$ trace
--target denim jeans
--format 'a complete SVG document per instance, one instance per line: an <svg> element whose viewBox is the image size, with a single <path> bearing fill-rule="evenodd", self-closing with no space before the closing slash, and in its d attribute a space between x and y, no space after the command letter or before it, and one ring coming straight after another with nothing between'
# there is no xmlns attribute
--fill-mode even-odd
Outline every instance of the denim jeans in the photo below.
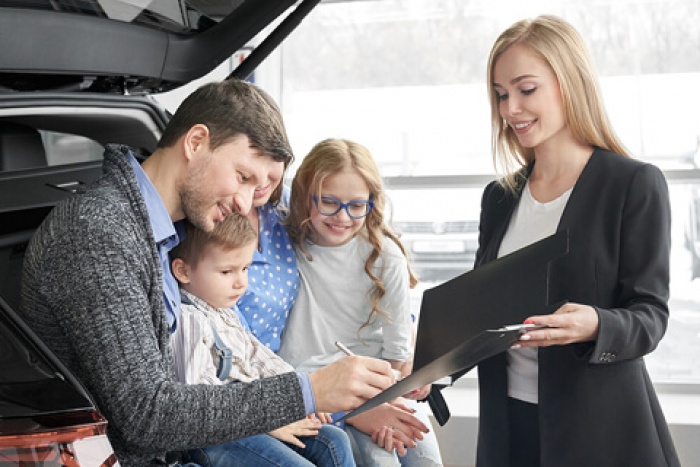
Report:
<svg viewBox="0 0 700 467"><path fill-rule="evenodd" d="M249 437L214 446L189 451L190 459L204 467L249 466L292 467L296 466L343 467L354 467L355 465L349 440L346 434L343 430L331 425L323 425L316 436L299 438L306 447L302 448L280 441L269 435L262 434Z"/></svg>

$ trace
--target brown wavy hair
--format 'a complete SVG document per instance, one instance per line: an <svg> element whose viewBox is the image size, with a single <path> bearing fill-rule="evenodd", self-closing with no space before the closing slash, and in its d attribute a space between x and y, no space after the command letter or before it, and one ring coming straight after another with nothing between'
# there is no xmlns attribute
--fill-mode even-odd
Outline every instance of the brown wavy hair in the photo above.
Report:
<svg viewBox="0 0 700 467"><path fill-rule="evenodd" d="M367 216L363 227L358 234L363 236L372 245L372 252L365 261L364 270L374 283L370 295L372 310L360 330L372 322L382 313L379 304L386 291L385 284L373 273L373 266L381 254L384 236L390 238L406 257L406 250L396 234L385 224L384 217L386 202L382 179L373 157L367 148L360 144L346 139L326 139L315 145L303 160L292 182L289 216L286 221L287 230L289 235L309 261L314 260L305 248L306 242L314 233L310 217L310 207L313 194L320 196L323 182L326 178L348 168L356 170L366 183L374 203L373 209ZM407 260L410 287L414 288L418 281Z"/></svg>

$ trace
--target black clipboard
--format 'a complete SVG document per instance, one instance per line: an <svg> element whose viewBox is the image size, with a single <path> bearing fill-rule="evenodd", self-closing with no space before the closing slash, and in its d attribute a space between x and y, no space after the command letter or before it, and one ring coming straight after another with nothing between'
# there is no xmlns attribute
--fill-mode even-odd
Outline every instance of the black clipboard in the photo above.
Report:
<svg viewBox="0 0 700 467"><path fill-rule="evenodd" d="M451 376L453 382L483 360L506 350L518 339L522 330L518 327L505 327L514 323L520 323L529 316L536 314L548 314L556 310L562 302L550 287L549 275L555 262L568 253L568 230L563 230L555 234L428 290L423 293L412 374L392 386L347 414L342 418L349 418L444 377ZM449 417L449 412L438 391L432 391L428 400L436 418L442 426ZM436 413L436 406L444 406L440 413Z"/></svg>

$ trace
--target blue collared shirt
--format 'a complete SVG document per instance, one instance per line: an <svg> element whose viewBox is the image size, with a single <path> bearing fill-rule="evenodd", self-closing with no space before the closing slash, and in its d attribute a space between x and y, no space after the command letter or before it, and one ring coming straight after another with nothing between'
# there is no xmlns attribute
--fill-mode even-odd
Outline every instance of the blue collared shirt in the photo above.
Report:
<svg viewBox="0 0 700 467"><path fill-rule="evenodd" d="M139 189L143 197L150 220L150 224L156 244L163 274L163 295L166 311L166 317L172 333L175 329L175 325L180 312L180 296L178 282L172 274L169 253L180 242L183 235L183 226L180 222L174 224L159 194L131 151L128 152L129 160L134 171Z"/></svg>

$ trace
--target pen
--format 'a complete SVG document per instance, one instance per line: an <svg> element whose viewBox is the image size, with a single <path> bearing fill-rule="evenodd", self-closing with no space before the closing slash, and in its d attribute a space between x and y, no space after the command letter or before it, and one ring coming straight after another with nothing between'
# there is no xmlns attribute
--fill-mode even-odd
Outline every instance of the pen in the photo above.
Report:
<svg viewBox="0 0 700 467"><path fill-rule="evenodd" d="M343 344L339 341L335 341L335 344L338 349L339 349L348 356L353 356L356 355Z"/></svg>

